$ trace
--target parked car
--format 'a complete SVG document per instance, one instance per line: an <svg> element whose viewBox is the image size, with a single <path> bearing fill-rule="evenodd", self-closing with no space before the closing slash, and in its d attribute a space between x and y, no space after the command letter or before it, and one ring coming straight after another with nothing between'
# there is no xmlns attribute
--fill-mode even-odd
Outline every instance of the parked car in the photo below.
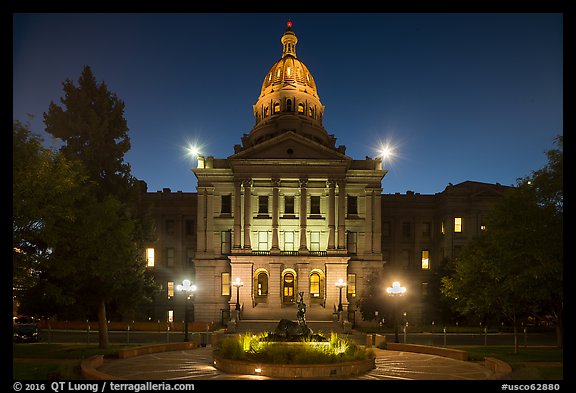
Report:
<svg viewBox="0 0 576 393"><path fill-rule="evenodd" d="M37 342L39 338L39 328L38 323L34 318L30 316L21 315L13 318L13 342Z"/></svg>

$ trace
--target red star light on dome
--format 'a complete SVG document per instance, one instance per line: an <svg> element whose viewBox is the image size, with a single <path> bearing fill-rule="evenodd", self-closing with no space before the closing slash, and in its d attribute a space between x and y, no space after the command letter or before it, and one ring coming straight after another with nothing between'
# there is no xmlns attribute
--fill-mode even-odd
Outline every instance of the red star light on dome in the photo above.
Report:
<svg viewBox="0 0 576 393"><path fill-rule="evenodd" d="M288 28L291 28L292 27L292 23L291 20L288 20L286 25L287 25Z"/></svg>

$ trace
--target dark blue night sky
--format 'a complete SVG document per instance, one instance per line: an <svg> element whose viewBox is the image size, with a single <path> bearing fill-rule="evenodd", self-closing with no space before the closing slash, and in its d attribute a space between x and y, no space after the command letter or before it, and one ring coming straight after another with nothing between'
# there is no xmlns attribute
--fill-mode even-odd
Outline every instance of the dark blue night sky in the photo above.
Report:
<svg viewBox="0 0 576 393"><path fill-rule="evenodd" d="M201 144L203 154L223 158L232 155L243 134L250 131L254 123L252 111L267 71L281 57L281 37L290 18L298 39L297 56L309 69L316 82L321 102L325 105L324 126L347 149L346 154L355 159L378 156L378 147L387 141L395 147L395 154L385 166L389 171L382 183L384 193L413 191L428 195L443 191L449 182L454 184L468 180L509 185L546 164L546 151L555 147L554 137L563 133L563 19L561 13L270 13L174 13L87 13L17 14L13 15L13 120L26 121L26 113L33 114L32 131L43 133L42 113L63 95L62 82L68 78L76 83L84 65L90 65L97 79L124 101L132 147L126 158L135 176L147 182L151 192L167 187L187 192L196 191L196 180L191 168L196 164L185 154L188 143Z"/></svg>

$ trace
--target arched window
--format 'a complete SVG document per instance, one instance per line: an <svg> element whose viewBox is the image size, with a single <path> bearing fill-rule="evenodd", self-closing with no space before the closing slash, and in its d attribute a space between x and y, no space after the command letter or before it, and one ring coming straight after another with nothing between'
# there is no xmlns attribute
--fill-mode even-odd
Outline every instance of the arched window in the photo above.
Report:
<svg viewBox="0 0 576 393"><path fill-rule="evenodd" d="M294 284L295 284L294 275L291 273L286 273L283 278L283 302L286 303L292 303L294 300L294 289L295 291Z"/></svg>
<svg viewBox="0 0 576 393"><path fill-rule="evenodd" d="M298 113L300 114L304 114L305 112L305 108L303 103L299 103L298 106Z"/></svg>
<svg viewBox="0 0 576 393"><path fill-rule="evenodd" d="M263 117L267 117L269 114L269 109L267 105L265 108L264 106L263 113Z"/></svg>
<svg viewBox="0 0 576 393"><path fill-rule="evenodd" d="M320 276L317 272L313 272L310 276L310 294L311 298L316 298L320 297Z"/></svg>
<svg viewBox="0 0 576 393"><path fill-rule="evenodd" d="M268 275L264 272L260 272L257 277L256 290L256 295L259 296L267 296L268 294Z"/></svg>
<svg viewBox="0 0 576 393"><path fill-rule="evenodd" d="M309 117L315 118L314 117L314 111L312 107L309 107L308 113Z"/></svg>
<svg viewBox="0 0 576 393"><path fill-rule="evenodd" d="M291 99L287 99L286 102L286 111L291 112L292 112L292 101Z"/></svg>
<svg viewBox="0 0 576 393"><path fill-rule="evenodd" d="M273 113L277 113L280 112L280 104L279 102L275 102L274 105Z"/></svg>

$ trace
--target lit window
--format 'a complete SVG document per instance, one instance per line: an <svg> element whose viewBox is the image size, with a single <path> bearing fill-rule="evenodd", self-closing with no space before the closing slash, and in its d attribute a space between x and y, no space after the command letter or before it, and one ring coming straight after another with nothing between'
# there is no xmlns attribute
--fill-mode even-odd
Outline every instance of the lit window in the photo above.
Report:
<svg viewBox="0 0 576 393"><path fill-rule="evenodd" d="M168 310L167 317L167 321L171 323L174 322L174 311L172 310Z"/></svg>
<svg viewBox="0 0 576 393"><path fill-rule="evenodd" d="M304 104L300 103L298 105L298 113L303 114L304 114Z"/></svg>
<svg viewBox="0 0 576 393"><path fill-rule="evenodd" d="M221 295L224 296L230 296L231 292L230 279L230 273L225 272L221 274Z"/></svg>
<svg viewBox="0 0 576 393"><path fill-rule="evenodd" d="M315 272L310 275L310 293L311 297L319 297L320 295L320 277L318 273Z"/></svg>
<svg viewBox="0 0 576 393"><path fill-rule="evenodd" d="M454 232L459 233L463 232L462 231L462 218L460 217L455 217L454 220Z"/></svg>
<svg viewBox="0 0 576 393"><path fill-rule="evenodd" d="M262 251L266 251L269 250L268 243L268 232L266 231L259 231L258 234L258 250Z"/></svg>
<svg viewBox="0 0 576 393"><path fill-rule="evenodd" d="M146 255L147 267L154 267L155 265L155 252L154 248L147 248L146 251Z"/></svg>
<svg viewBox="0 0 576 393"><path fill-rule="evenodd" d="M429 250L422 250L422 260L421 267L426 270L430 268L429 261Z"/></svg>
<svg viewBox="0 0 576 393"><path fill-rule="evenodd" d="M274 102L273 112L276 113L280 112L280 103L276 102L275 104Z"/></svg>
<svg viewBox="0 0 576 393"><path fill-rule="evenodd" d="M443 236L445 233L444 221L442 221L441 224L441 232Z"/></svg>
<svg viewBox="0 0 576 393"><path fill-rule="evenodd" d="M270 73L268 77L268 81L270 81L272 77L272 73Z"/></svg>
<svg viewBox="0 0 576 393"><path fill-rule="evenodd" d="M310 232L310 251L320 251L320 232Z"/></svg>
<svg viewBox="0 0 576 393"><path fill-rule="evenodd" d="M347 291L348 297L355 297L356 293L356 274L348 274L347 277Z"/></svg>
<svg viewBox="0 0 576 393"><path fill-rule="evenodd" d="M277 70L277 77L279 78L281 75L281 70L279 67Z"/></svg>
<svg viewBox="0 0 576 393"><path fill-rule="evenodd" d="M284 250L287 251L294 251L294 232L290 231L286 231L285 233L284 231Z"/></svg>
<svg viewBox="0 0 576 393"><path fill-rule="evenodd" d="M287 75L287 76L291 76L291 67L287 67L286 71Z"/></svg>
<svg viewBox="0 0 576 393"><path fill-rule="evenodd" d="M167 286L167 293L168 299L172 298L174 295L174 282L172 281L168 281Z"/></svg>
<svg viewBox="0 0 576 393"><path fill-rule="evenodd" d="M480 225L480 230L484 232L485 231L487 230L486 225Z"/></svg>

